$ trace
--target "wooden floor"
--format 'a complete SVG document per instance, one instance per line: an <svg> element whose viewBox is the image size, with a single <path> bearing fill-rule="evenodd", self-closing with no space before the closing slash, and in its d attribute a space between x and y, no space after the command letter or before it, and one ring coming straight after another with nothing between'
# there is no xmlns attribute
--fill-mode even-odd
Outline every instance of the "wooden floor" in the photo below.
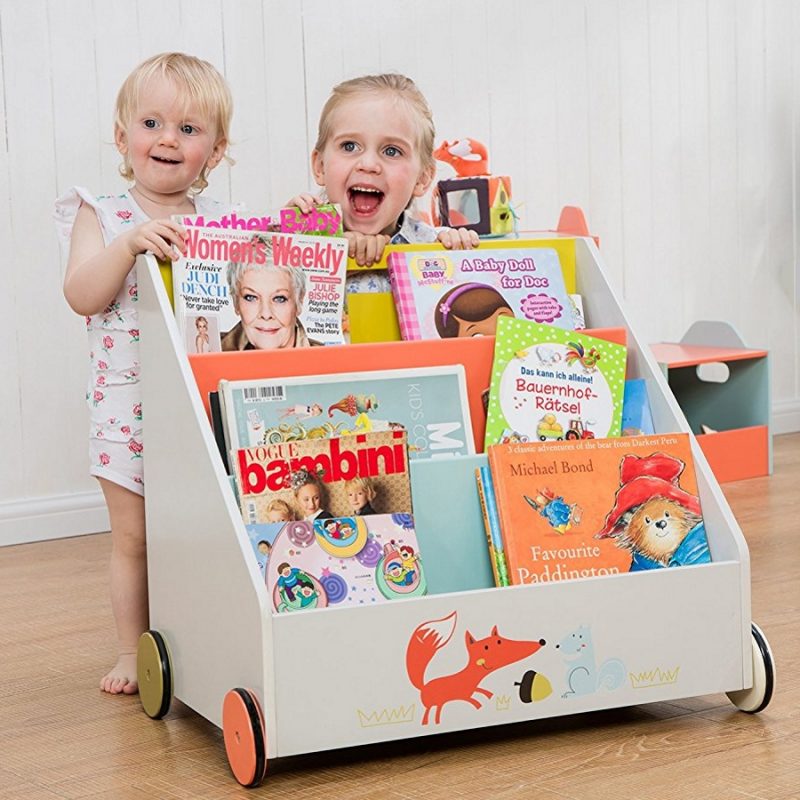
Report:
<svg viewBox="0 0 800 800"><path fill-rule="evenodd" d="M775 475L722 486L751 547L753 583L753 618L766 632L778 665L778 688L771 704L760 716L741 713L722 695L610 711L289 759L272 763L264 786L250 792L238 786L229 773L220 730L177 702L163 722L145 717L136 698L104 696L97 688L99 676L113 659L112 623L106 589L109 537L100 535L0 549L0 798L14 800L65 798L125 799L270 797L315 799L364 798L437 800L452 797L647 800L774 800L800 797L800 433L775 438Z"/></svg>

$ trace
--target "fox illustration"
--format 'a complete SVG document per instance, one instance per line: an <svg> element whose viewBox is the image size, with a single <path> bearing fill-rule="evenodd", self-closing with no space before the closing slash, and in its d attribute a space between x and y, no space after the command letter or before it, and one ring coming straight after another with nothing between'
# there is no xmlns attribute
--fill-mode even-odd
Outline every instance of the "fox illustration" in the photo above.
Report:
<svg viewBox="0 0 800 800"><path fill-rule="evenodd" d="M464 668L453 674L435 678L426 682L424 677L427 667L437 651L443 648L451 640L456 624L456 611L446 617L422 623L414 630L407 645L406 666L409 678L414 687L420 691L420 699L425 709L422 724L427 725L431 710L435 709L434 723L439 725L443 706L447 703L456 700L466 701L479 709L482 704L473 696L478 693L488 698L493 697L493 693L479 686L481 681L496 670L522 660L535 653L546 644L544 638L537 641L518 641L501 637L495 625L488 637L476 640L467 630L464 637L469 661Z"/></svg>

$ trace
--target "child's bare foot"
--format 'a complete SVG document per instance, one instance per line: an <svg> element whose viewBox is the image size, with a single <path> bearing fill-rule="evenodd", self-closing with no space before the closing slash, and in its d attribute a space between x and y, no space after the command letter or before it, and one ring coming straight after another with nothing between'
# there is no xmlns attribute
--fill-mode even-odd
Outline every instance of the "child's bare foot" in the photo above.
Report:
<svg viewBox="0 0 800 800"><path fill-rule="evenodd" d="M123 693L128 695L138 693L136 653L120 654L118 661L112 670L101 679L100 686L102 691L113 694Z"/></svg>

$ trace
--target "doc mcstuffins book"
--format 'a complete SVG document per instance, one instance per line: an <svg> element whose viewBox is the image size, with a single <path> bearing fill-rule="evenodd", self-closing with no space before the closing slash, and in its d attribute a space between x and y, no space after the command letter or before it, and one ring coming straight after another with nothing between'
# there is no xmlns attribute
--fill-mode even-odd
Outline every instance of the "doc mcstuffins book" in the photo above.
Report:
<svg viewBox="0 0 800 800"><path fill-rule="evenodd" d="M500 317L498 321L490 385L485 441L485 446L502 442L564 440L620 436L627 347L582 332L566 331L556 327L508 317Z"/></svg>
<svg viewBox="0 0 800 800"><path fill-rule="evenodd" d="M694 465L688 433L492 445L488 451L509 578L512 584L539 583L618 574L625 572L706 563L711 560L698 492Z"/></svg>
<svg viewBox="0 0 800 800"><path fill-rule="evenodd" d="M280 527L268 549L264 568L267 590L274 613L288 613L337 606L370 605L387 601L421 596L427 593L427 583L411 516L406 514L379 514L368 516L356 516L275 523L269 528ZM261 562L267 541L262 539L254 545L256 556Z"/></svg>
<svg viewBox="0 0 800 800"><path fill-rule="evenodd" d="M560 258L555 248L538 245L532 241L513 241L484 246L474 250L394 250L387 258L388 275L397 311L401 334L403 340L468 337L495 334L497 320L501 315L547 323L569 330L576 328L573 302L569 296Z"/></svg>

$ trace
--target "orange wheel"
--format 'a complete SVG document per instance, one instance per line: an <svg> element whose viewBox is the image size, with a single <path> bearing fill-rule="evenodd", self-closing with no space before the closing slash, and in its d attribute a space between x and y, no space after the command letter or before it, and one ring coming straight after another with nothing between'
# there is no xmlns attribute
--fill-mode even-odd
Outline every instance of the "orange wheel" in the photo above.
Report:
<svg viewBox="0 0 800 800"><path fill-rule="evenodd" d="M233 775L240 784L248 788L257 787L263 780L267 767L265 727L262 712L253 691L240 688L235 688L227 693L223 702L222 725L226 753Z"/></svg>

